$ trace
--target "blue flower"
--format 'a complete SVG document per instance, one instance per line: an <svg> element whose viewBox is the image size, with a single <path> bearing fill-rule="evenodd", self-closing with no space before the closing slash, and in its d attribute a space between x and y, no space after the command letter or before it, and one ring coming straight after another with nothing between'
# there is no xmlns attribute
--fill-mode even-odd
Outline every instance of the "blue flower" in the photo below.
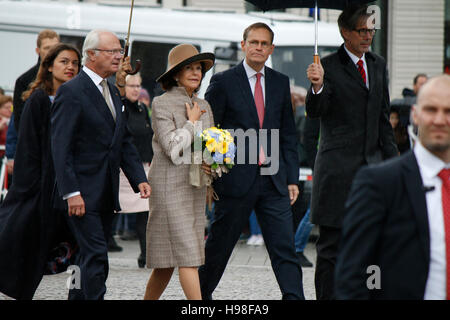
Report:
<svg viewBox="0 0 450 320"><path fill-rule="evenodd" d="M215 152L213 156L213 159L215 163L219 164L223 164L224 155L218 152Z"/></svg>

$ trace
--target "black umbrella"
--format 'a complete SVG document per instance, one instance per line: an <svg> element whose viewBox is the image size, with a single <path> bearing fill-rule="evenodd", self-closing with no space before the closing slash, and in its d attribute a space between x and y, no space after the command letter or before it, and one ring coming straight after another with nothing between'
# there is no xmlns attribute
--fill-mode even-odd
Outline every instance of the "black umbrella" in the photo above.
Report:
<svg viewBox="0 0 450 320"><path fill-rule="evenodd" d="M318 12L318 7L328 9L337 9L342 10L348 6L352 4L365 4L370 2L374 2L374 0L245 0L248 2L253 4L261 9L261 10L266 11L277 9L296 8L315 8L315 41L314 62L318 64L318 18L317 14Z"/></svg>

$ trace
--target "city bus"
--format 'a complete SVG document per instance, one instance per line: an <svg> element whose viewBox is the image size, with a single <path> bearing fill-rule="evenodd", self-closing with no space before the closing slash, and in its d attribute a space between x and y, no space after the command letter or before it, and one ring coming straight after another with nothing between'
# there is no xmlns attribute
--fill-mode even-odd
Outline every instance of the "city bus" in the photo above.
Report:
<svg viewBox="0 0 450 320"><path fill-rule="evenodd" d="M134 7L130 38L130 54L133 62L139 58L142 62L141 73L144 87L148 89L151 95L157 90L155 79L165 71L167 64L167 56L170 49L180 43L189 43L194 45L202 52L212 52L216 54L217 61L213 69L205 75L199 95L203 96L212 74L222 71L240 62L243 58L240 42L245 28L254 22L264 22L272 28L275 34L275 51L267 62L268 66L289 76L292 85L308 87L306 72L307 66L312 62L314 41L314 19L281 12L260 12L238 13L227 10L213 10L184 7L177 9L170 9L159 6L149 6L139 5ZM35 52L37 35L43 29L54 29L61 37L61 41L75 44L80 50L85 36L90 30L99 28L113 31L124 42L127 34L130 11L130 6L106 1L94 3L63 1L18 1L0 0L0 41L2 48L0 55L0 85L8 94L13 92L15 79L36 63L38 58ZM332 23L319 22L319 53L322 57L337 50L342 42L337 25Z"/></svg>

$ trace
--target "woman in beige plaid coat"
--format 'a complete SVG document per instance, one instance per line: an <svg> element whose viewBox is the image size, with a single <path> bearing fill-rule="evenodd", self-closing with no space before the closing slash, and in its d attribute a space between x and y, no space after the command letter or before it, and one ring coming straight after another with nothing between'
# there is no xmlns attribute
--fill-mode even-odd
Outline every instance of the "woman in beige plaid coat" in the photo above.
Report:
<svg viewBox="0 0 450 320"><path fill-rule="evenodd" d="M194 130L204 130L214 125L212 112L207 101L196 97L196 92L205 73L213 66L215 57L212 53L199 53L193 45L183 44L175 47L169 53L167 71L157 79L166 91L162 96L155 98L152 104L153 149L154 155L150 168L149 179L152 189L152 195L149 201L149 217L147 225L147 268L154 268L147 285L144 299L159 299L171 278L175 267L178 267L180 282L187 299L201 299L201 295L197 267L204 264L204 242L206 194L206 186L198 188L191 185L189 181L190 159L190 150L194 135ZM208 172L208 167L204 165L204 170Z"/></svg>

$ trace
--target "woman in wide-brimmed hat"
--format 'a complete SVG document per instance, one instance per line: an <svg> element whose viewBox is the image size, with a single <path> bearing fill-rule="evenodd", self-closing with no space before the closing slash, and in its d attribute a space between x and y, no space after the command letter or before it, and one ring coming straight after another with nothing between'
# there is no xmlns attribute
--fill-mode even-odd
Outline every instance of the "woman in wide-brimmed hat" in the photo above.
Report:
<svg viewBox="0 0 450 320"><path fill-rule="evenodd" d="M215 57L212 53L199 53L193 45L182 44L175 47L169 52L167 71L157 79L166 92L162 95L155 98L152 104L153 149L154 155L150 168L149 179L152 189L152 195L149 201L149 217L147 225L147 267L154 269L148 282L144 299L158 299L164 291L173 273L175 267L178 267L180 282L187 299L201 299L200 287L197 267L204 264L204 243L206 192L206 186L198 188L189 184L190 152L195 130L203 130L214 125L212 110L207 101L197 97L195 93L199 88L204 75L213 65Z"/></svg>

